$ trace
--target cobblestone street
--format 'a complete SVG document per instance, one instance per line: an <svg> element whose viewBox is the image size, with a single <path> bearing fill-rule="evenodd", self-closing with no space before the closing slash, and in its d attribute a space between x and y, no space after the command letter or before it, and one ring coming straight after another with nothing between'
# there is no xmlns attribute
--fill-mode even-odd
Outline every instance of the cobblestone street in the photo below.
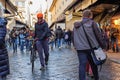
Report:
<svg viewBox="0 0 120 80"><path fill-rule="evenodd" d="M29 61L30 56L29 58L29 53L20 53L20 51L17 52L19 53L15 53L13 54L11 50L9 50L10 66L11 72L9 76L8 74L7 80L78 80L78 61L77 56L74 50L68 49L64 49L64 48L60 50L56 49L52 51L50 51L50 57L49 61L48 66L47 66L45 71L42 71L38 70L40 69L40 63L38 57L37 60L35 62L35 69L34 73L32 73L31 68L30 59ZM106 65L103 65L102 71L100 73L100 80L120 80L120 64L115 63L113 62L108 59L108 61L104 64ZM86 80L93 80L88 77L88 79Z"/></svg>

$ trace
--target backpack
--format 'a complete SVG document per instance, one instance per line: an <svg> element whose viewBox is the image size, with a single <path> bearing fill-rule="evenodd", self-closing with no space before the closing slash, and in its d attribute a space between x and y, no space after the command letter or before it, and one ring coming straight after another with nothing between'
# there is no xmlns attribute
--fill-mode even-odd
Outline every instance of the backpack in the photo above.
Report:
<svg viewBox="0 0 120 80"><path fill-rule="evenodd" d="M68 34L65 34L65 37L64 37L66 41L69 37Z"/></svg>

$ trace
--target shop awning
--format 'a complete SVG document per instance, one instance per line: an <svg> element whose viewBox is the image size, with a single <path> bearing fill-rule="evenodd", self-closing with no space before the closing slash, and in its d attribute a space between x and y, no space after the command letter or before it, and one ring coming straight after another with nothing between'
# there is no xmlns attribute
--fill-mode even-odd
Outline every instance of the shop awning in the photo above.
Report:
<svg viewBox="0 0 120 80"><path fill-rule="evenodd" d="M115 11L118 7L120 3L120 0L97 0L97 1L86 8L87 9L91 9L94 14L94 15L99 14L105 11L110 12L111 12Z"/></svg>
<svg viewBox="0 0 120 80"><path fill-rule="evenodd" d="M4 9L5 14L12 14L6 9Z"/></svg>
<svg viewBox="0 0 120 80"><path fill-rule="evenodd" d="M5 0L12 9L17 12L17 7L13 5L13 3L9 0Z"/></svg>
<svg viewBox="0 0 120 80"><path fill-rule="evenodd" d="M28 28L27 24L24 23L18 20L16 20L16 24L20 26L16 26L18 27L25 26Z"/></svg>
<svg viewBox="0 0 120 80"><path fill-rule="evenodd" d="M120 0L96 0L98 1L88 7L89 8L94 7L92 6L96 6L102 4L108 4L119 5L120 4Z"/></svg>
<svg viewBox="0 0 120 80"><path fill-rule="evenodd" d="M76 6L78 4L84 0L76 0L70 4L64 11L64 12L68 10L70 10Z"/></svg>
<svg viewBox="0 0 120 80"><path fill-rule="evenodd" d="M113 16L117 16L120 15L120 5L116 11L115 11Z"/></svg>
<svg viewBox="0 0 120 80"><path fill-rule="evenodd" d="M65 22L65 19L61 19L63 20L56 21L51 24L49 28L52 28L54 24L58 23L62 23Z"/></svg>

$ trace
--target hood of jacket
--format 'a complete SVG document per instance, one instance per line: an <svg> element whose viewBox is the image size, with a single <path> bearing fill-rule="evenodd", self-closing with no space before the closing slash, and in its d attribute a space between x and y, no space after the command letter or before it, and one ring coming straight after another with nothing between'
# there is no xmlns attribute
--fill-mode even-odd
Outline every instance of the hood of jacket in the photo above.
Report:
<svg viewBox="0 0 120 80"><path fill-rule="evenodd" d="M37 22L37 24L42 24L47 21L43 20L41 22Z"/></svg>
<svg viewBox="0 0 120 80"><path fill-rule="evenodd" d="M92 19L88 18L83 18L82 21L80 22L76 22L74 23L74 27L77 28L79 28L82 24L80 23L82 22L83 23L87 22L88 21Z"/></svg>

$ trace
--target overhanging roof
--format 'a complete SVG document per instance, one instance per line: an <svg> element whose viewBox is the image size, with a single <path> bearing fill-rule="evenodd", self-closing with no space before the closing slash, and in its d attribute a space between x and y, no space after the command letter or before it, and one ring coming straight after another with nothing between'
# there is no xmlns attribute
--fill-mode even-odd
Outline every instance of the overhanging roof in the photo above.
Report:
<svg viewBox="0 0 120 80"><path fill-rule="evenodd" d="M96 2L88 7L88 8L99 5L100 4L111 4L116 5L120 5L120 0L97 0L97 2Z"/></svg>
<svg viewBox="0 0 120 80"><path fill-rule="evenodd" d="M15 11L17 12L17 7L13 5L13 4L10 0L6 0L6 1L11 8Z"/></svg>
<svg viewBox="0 0 120 80"><path fill-rule="evenodd" d="M97 0L97 1L86 8L87 9L91 9L94 14L94 15L99 14L105 11L109 12L110 13L116 11L116 10L118 7L120 3L120 0ZM85 10L85 9L84 8L84 10Z"/></svg>
<svg viewBox="0 0 120 80"><path fill-rule="evenodd" d="M16 20L16 24L23 25L27 27L28 27L28 25L18 20Z"/></svg>
<svg viewBox="0 0 120 80"><path fill-rule="evenodd" d="M75 5L80 4L78 3L84 1L82 0L73 0L75 1L71 3L64 11L70 10L71 9L75 7L73 6L77 6Z"/></svg>
<svg viewBox="0 0 120 80"><path fill-rule="evenodd" d="M61 23L65 22L65 19L61 19L63 20L56 21L51 24L49 28L52 28L55 23Z"/></svg>
<svg viewBox="0 0 120 80"><path fill-rule="evenodd" d="M120 5L119 7L114 14L112 19L115 19L120 18Z"/></svg>
<svg viewBox="0 0 120 80"><path fill-rule="evenodd" d="M6 9L4 9L5 14L12 14Z"/></svg>
<svg viewBox="0 0 120 80"><path fill-rule="evenodd" d="M120 5L116 11L115 11L113 16L115 16L120 15Z"/></svg>
<svg viewBox="0 0 120 80"><path fill-rule="evenodd" d="M106 20L106 19L110 19L113 15L116 14L116 12L118 12L120 9L118 10L118 8L120 4L120 0L98 0L94 3L87 7L86 9L91 9L94 15L94 17L95 19L98 19L97 22L103 22L104 20ZM109 15L107 15L108 13ZM85 10L85 9L84 9ZM99 18L99 19L98 18Z"/></svg>

